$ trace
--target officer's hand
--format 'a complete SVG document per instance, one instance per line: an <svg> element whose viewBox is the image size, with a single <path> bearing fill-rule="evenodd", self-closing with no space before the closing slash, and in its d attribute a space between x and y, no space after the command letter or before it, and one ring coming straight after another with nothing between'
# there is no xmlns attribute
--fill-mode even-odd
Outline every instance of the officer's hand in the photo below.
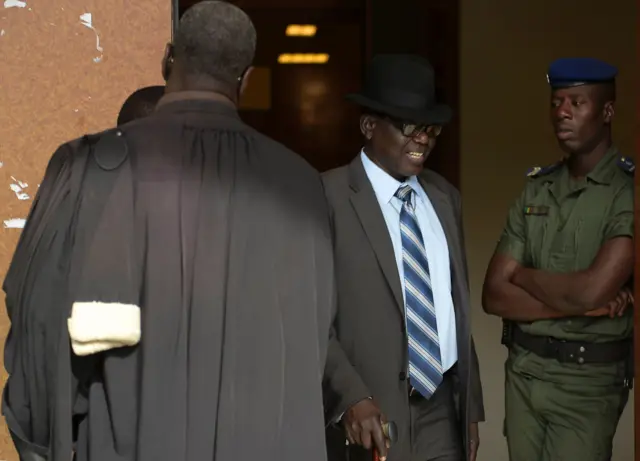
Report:
<svg viewBox="0 0 640 461"><path fill-rule="evenodd" d="M610 316L611 310L611 309L608 304L607 306L596 309L589 311L584 314L585 316L594 317L606 316Z"/></svg>
<svg viewBox="0 0 640 461"><path fill-rule="evenodd" d="M612 318L623 315L627 307L634 302L633 294L629 288L623 288L616 296L616 297L605 306L585 313L586 316L594 317L603 316L608 316Z"/></svg>
<svg viewBox="0 0 640 461"><path fill-rule="evenodd" d="M385 421L384 417L379 409L372 399L364 399L348 409L343 419L347 437L350 443L362 445L366 449L371 449L374 445L381 461L385 461L387 454L387 446L386 439L383 432L382 425Z"/></svg>
<svg viewBox="0 0 640 461"><path fill-rule="evenodd" d="M610 317L612 318L616 316L622 316L626 310L628 306L633 304L634 300L632 291L628 288L624 287L617 295L615 299L610 302L608 306L610 310Z"/></svg>

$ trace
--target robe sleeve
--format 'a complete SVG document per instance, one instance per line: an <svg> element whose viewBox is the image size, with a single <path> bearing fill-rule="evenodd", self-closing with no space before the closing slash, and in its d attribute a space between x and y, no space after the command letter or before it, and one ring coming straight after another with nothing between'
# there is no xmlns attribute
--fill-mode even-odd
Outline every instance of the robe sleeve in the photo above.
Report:
<svg viewBox="0 0 640 461"><path fill-rule="evenodd" d="M2 286L8 299L6 304L10 320L12 313L12 301L20 284L24 282L24 273L28 266L30 255L34 249L36 236L41 234L47 224L44 218L59 202L60 194L60 188L65 186L68 176L65 175L67 162L71 156L72 150L68 144L64 144L55 151L48 164L43 178L34 198L23 229L20 236Z"/></svg>
<svg viewBox="0 0 640 461"><path fill-rule="evenodd" d="M131 165L128 159L128 147L123 135L117 132L104 134L96 144L84 177L85 189L77 218L74 248L75 252L73 270L70 276L73 283L71 313L68 325L73 351L77 356L87 356L112 349L136 345L140 339L140 310L141 268L136 255L133 179Z"/></svg>
<svg viewBox="0 0 640 461"><path fill-rule="evenodd" d="M11 324L4 350L5 364L8 376L3 395L2 410L16 448L22 459L45 459L49 455L51 427L50 420L52 403L50 389L46 387L55 373L55 353L62 326L58 314L64 315L63 307L66 303L66 290L60 289L66 282L66 269L69 258L65 256L66 239L72 212L72 198L69 194L71 164L79 144L74 142L61 146L51 158L22 232L3 285L6 296L6 305Z"/></svg>
<svg viewBox="0 0 640 461"><path fill-rule="evenodd" d="M80 390L90 381L101 357L95 354L79 357L71 352L68 320L78 303L97 301L122 302L136 297L138 278L131 277L133 268L130 256L132 239L131 224L114 229L121 214L132 215L132 193L130 168L123 168L106 175L96 164L95 156L100 140L106 140L104 147L114 152L113 135L104 134L95 137L86 137L63 146L52 157L11 264L4 286L11 323L10 333L5 345L5 366L9 375L3 397L3 413L21 459L63 459L71 455L73 445L74 425L86 415L87 407ZM112 281L101 277L107 272L112 273L115 264L119 266Z"/></svg>

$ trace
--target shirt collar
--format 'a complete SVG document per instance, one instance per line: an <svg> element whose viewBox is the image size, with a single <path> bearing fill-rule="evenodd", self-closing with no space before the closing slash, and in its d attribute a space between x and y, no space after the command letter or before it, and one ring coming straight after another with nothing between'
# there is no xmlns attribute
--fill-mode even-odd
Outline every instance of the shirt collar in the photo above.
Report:
<svg viewBox="0 0 640 461"><path fill-rule="evenodd" d="M609 184L612 179L617 167L617 162L620 156L619 150L615 146L611 146L603 157L597 164L592 171L585 176L592 181L602 184ZM545 178L546 182L554 182L567 180L569 176L568 166L566 158L562 167L551 173Z"/></svg>
<svg viewBox="0 0 640 461"><path fill-rule="evenodd" d="M617 161L619 157L619 151L615 146L611 146L608 150L604 157L600 160L596 166L587 176L590 180L603 184L609 184L614 174L617 167Z"/></svg>
<svg viewBox="0 0 640 461"><path fill-rule="evenodd" d="M369 158L362 149L361 154L360 153L363 166L376 195L381 202L386 204L390 203L395 194L401 185L406 184L410 185L415 192L414 197L419 197L418 193L421 187L416 176L412 176L408 178L403 182L398 181L382 169Z"/></svg>

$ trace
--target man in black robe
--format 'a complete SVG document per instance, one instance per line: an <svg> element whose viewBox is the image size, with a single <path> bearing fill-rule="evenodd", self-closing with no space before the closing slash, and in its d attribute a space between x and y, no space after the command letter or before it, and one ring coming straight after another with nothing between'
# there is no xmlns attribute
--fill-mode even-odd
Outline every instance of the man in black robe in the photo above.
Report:
<svg viewBox="0 0 640 461"><path fill-rule="evenodd" d="M334 303L333 259L328 214L319 174L300 157L242 123L236 109L254 55L256 32L248 16L227 2L204 1L187 10L163 62L167 89L154 114L121 127L62 145L51 159L4 283L11 328L5 347L5 363L9 377L3 396L3 412L22 460L69 461L74 453L76 461L255 461L325 461L321 382Z"/></svg>
<svg viewBox="0 0 640 461"><path fill-rule="evenodd" d="M117 127L130 122L147 116L153 113L157 104L164 94L165 87L161 85L154 85L140 88L127 97L120 110L117 120Z"/></svg>

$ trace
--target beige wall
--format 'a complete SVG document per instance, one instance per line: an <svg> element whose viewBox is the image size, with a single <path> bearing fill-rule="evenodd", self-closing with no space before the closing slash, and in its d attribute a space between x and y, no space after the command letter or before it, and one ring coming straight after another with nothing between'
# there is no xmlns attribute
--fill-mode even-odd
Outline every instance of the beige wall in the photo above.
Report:
<svg viewBox="0 0 640 461"><path fill-rule="evenodd" d="M503 390L503 364L506 350L499 344L500 321L481 312L480 296L484 272L504 222L506 210L523 186L527 169L534 165L551 163L560 157L549 126L547 111L549 94L546 79L546 67L551 60L563 56L593 56L606 59L620 68L617 111L614 134L617 143L626 154L634 155L634 137L637 70L636 57L636 8L634 0L584 0L577 2L550 0L523 1L503 0L462 0L461 39L461 128L462 158L461 185L464 207L468 257L470 261L472 295L474 302L474 332L480 358L488 421L481 428L480 461L507 461L505 442L501 434L504 411ZM614 455L614 461L633 460L633 427L632 402L630 400L618 430Z"/></svg>
<svg viewBox="0 0 640 461"><path fill-rule="evenodd" d="M161 83L160 64L165 44L170 38L171 4L169 0L104 1L98 0L24 0L24 2L1 2L0 7L0 161L0 216L5 220L25 218L49 158L59 144L88 132L101 131L114 125L119 108L129 94L139 87ZM20 233L20 228L0 228L0 279L4 279L4 274ZM0 460L18 460L2 419L0 425ZM0 337L3 343L9 322L3 312L0 316ZM2 387L7 374L0 360ZM17 3L21 6L6 7Z"/></svg>

